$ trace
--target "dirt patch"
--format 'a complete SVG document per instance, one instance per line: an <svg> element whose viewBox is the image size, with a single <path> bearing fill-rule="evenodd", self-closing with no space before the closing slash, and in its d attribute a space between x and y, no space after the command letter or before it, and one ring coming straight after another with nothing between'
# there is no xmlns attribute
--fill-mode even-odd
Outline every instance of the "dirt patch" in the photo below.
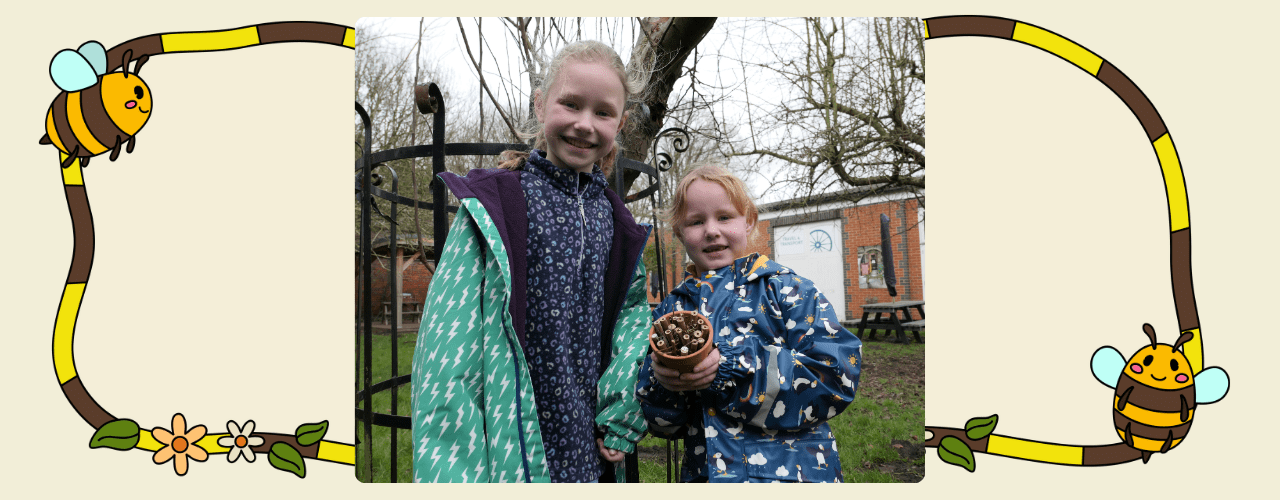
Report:
<svg viewBox="0 0 1280 500"><path fill-rule="evenodd" d="M923 404L925 383L925 357L923 348L908 351L880 348L888 344L877 342L864 343L864 358L859 397L873 397L878 403L895 402L904 407L917 401ZM876 464L863 462L862 469L873 469L892 476L895 480L911 483L922 481L924 474L924 466L918 463L924 456L926 449L922 439L913 436L911 441L894 439L890 445L899 453L900 460ZM884 390L883 386L886 381L895 381L896 390Z"/></svg>
<svg viewBox="0 0 1280 500"><path fill-rule="evenodd" d="M876 465L878 471L891 475L895 480L907 483L913 483L920 482L924 475L924 465L915 463L924 457L926 447L921 443L913 443L902 440L893 440L892 445L899 453L901 460Z"/></svg>

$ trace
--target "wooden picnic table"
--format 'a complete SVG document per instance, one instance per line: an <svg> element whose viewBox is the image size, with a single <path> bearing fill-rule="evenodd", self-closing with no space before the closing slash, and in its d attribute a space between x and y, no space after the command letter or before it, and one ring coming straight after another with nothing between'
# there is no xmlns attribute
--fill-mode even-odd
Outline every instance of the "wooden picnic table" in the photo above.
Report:
<svg viewBox="0 0 1280 500"><path fill-rule="evenodd" d="M398 324L412 323L416 323L421 320L421 316L423 313L423 304L415 301L402 301L402 321ZM394 316L393 312L394 308L394 302L390 301L382 301L383 311L383 324L388 323L388 318ZM408 321L403 319L406 317L419 321Z"/></svg>
<svg viewBox="0 0 1280 500"><path fill-rule="evenodd" d="M870 340L875 340L876 329L892 330L897 333L897 343L908 343L905 331L912 331L917 342L924 343L919 332L925 327L924 301L896 301L882 303L866 304L862 306L863 314L857 326L859 337L863 337L862 330L866 329L871 335ZM912 318L911 309L916 309L919 319Z"/></svg>

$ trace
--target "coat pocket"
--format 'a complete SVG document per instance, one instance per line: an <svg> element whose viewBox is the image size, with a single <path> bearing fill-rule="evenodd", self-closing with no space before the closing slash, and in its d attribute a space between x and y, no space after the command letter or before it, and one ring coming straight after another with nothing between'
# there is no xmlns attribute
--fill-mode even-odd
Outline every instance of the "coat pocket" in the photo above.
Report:
<svg viewBox="0 0 1280 500"><path fill-rule="evenodd" d="M777 445L755 451L747 457L747 473L754 481L765 482L836 482L839 476L840 464L837 453L833 450L834 442L831 438L808 438L795 440L785 439L777 439Z"/></svg>

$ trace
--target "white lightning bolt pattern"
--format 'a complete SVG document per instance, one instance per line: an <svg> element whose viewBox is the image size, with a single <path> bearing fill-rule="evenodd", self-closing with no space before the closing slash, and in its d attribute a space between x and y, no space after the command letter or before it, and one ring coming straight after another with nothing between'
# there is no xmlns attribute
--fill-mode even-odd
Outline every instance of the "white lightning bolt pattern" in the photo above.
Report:
<svg viewBox="0 0 1280 500"><path fill-rule="evenodd" d="M468 445L469 455L473 453L476 448L474 444L476 437L477 437L474 429L469 432L470 440ZM478 467L477 471L478 473L480 469Z"/></svg>
<svg viewBox="0 0 1280 500"><path fill-rule="evenodd" d="M449 380L447 384L447 389L445 394L446 406L448 405L452 397L455 397L452 393L455 384L455 380ZM435 393L433 387L433 396Z"/></svg>
<svg viewBox="0 0 1280 500"><path fill-rule="evenodd" d="M460 446L456 444L450 447L451 454L448 460L449 464L451 469L457 460L456 453L460 448Z"/></svg>
<svg viewBox="0 0 1280 500"><path fill-rule="evenodd" d="M505 447L506 453L504 457L504 461L508 459L509 459L510 454L514 446L514 443L508 442Z"/></svg>
<svg viewBox="0 0 1280 500"><path fill-rule="evenodd" d="M451 342L458 332L457 333L457 328L460 324L460 321L455 320L451 325L452 327L448 335L448 340L445 342Z"/></svg>
<svg viewBox="0 0 1280 500"><path fill-rule="evenodd" d="M431 457L430 457L433 461L433 468L438 462L441 457L438 453L440 446L435 446L437 447L432 448Z"/></svg>
<svg viewBox="0 0 1280 500"><path fill-rule="evenodd" d="M421 442L419 447L417 451L417 459L421 459L427 450L427 444L429 441L429 437L424 437Z"/></svg>
<svg viewBox="0 0 1280 500"><path fill-rule="evenodd" d="M471 318L468 324L468 331L474 331L476 325L474 324L479 312L479 308L473 309L471 314Z"/></svg>
<svg viewBox="0 0 1280 500"><path fill-rule="evenodd" d="M490 403L492 402L487 402L486 405L488 407L494 408L494 419L499 422L503 421L503 414L501 411L500 407L495 406Z"/></svg>
<svg viewBox="0 0 1280 500"><path fill-rule="evenodd" d="M444 293L437 293L436 296L435 304L439 304L444 297ZM442 271L440 277L442 281L447 278L448 274L447 271Z"/></svg>
<svg viewBox="0 0 1280 500"><path fill-rule="evenodd" d="M464 353L465 345L458 347L458 353L455 358L453 366L458 366L462 359L461 359Z"/></svg>
<svg viewBox="0 0 1280 500"><path fill-rule="evenodd" d="M470 290L466 288L462 289L462 294L459 300L462 304L467 304L467 299L470 293Z"/></svg>

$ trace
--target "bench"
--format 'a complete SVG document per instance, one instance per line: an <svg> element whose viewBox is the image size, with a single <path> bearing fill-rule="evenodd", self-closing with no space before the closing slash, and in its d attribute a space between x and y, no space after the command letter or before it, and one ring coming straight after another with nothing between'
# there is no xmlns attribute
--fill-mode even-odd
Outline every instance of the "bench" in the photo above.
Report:
<svg viewBox="0 0 1280 500"><path fill-rule="evenodd" d="M862 335L864 329L870 334L868 340L876 340L876 330L882 330L897 333L897 343L907 343L906 332L911 330L917 342L924 343L920 333L925 327L923 301L896 301L889 303L874 303L864 305L862 318L844 322L853 325L855 334ZM919 319L913 319L910 312L912 308L916 309Z"/></svg>

